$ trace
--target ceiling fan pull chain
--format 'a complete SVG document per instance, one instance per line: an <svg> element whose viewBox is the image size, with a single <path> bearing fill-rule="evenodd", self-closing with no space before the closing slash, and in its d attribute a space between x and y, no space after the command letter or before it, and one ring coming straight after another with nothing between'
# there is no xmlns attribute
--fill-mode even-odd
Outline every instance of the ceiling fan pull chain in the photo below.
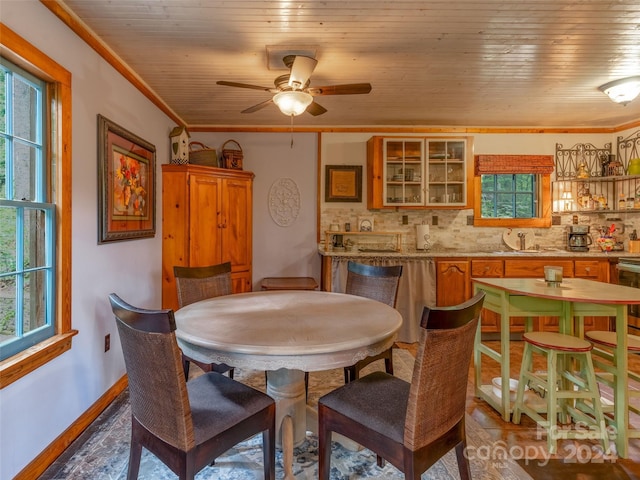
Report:
<svg viewBox="0 0 640 480"><path fill-rule="evenodd" d="M292 149L294 144L293 135L293 123L294 115L292 115L290 116L291 122L290 130L291 132L291 139L290 148Z"/></svg>

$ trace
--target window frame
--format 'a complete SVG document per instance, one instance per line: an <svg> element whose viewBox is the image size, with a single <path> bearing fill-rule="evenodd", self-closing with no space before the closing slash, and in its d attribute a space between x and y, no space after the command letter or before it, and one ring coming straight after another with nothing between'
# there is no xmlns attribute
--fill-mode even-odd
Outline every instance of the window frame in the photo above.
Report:
<svg viewBox="0 0 640 480"><path fill-rule="evenodd" d="M480 227L497 227L520 228L550 228L552 223L551 214L551 174L534 174L537 176L538 198L538 216L533 218L485 218L481 217L482 205L481 175L474 175L474 220L473 225ZM515 173L523 173L521 172L512 172Z"/></svg>
<svg viewBox="0 0 640 480"><path fill-rule="evenodd" d="M72 337L79 332L72 328L71 307L71 144L71 73L14 32L5 25L0 22L0 53L10 61L36 77L46 82L45 99L48 111L44 135L47 135L45 156L46 162L50 167L50 184L54 185L55 196L52 200L56 210L55 265L55 304L54 335L35 345L0 362L0 389L16 381L70 349L72 344Z"/></svg>

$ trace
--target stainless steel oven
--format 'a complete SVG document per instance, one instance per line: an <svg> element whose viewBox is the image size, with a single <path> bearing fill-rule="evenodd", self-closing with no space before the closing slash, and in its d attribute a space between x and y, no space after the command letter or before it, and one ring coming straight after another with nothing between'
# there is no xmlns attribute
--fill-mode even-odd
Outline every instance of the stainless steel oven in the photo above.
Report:
<svg viewBox="0 0 640 480"><path fill-rule="evenodd" d="M617 265L618 275L618 282L619 284L639 289L638 295L640 296L640 258L620 258ZM629 305L629 328L633 333L638 334L640 333L640 305Z"/></svg>

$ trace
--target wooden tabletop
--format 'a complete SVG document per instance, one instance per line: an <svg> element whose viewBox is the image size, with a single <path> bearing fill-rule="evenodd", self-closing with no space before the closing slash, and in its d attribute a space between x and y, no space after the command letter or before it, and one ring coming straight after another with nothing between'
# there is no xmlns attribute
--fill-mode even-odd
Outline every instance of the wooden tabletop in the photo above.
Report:
<svg viewBox="0 0 640 480"><path fill-rule="evenodd" d="M294 368L309 372L351 365L361 358L379 353L391 346L402 323L402 317L398 311L383 303L360 296L319 291L263 291L221 296L187 305L175 312L177 340L190 356L193 352L199 358L205 355L212 361L227 363L234 366L260 369Z"/></svg>
<svg viewBox="0 0 640 480"><path fill-rule="evenodd" d="M541 278L473 278L472 281L478 284L498 288L512 294L574 302L602 304L640 304L640 289L619 285L578 278L565 278L559 286L550 286Z"/></svg>

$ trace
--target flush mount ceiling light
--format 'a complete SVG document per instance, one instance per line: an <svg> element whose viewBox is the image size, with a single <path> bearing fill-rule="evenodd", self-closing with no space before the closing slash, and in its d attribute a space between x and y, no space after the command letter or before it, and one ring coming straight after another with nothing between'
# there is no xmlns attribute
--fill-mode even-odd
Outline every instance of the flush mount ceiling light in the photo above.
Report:
<svg viewBox="0 0 640 480"><path fill-rule="evenodd" d="M634 76L609 82L599 87L602 92L609 96L611 100L622 105L626 105L636 98L640 93L640 76Z"/></svg>
<svg viewBox="0 0 640 480"><path fill-rule="evenodd" d="M283 114L290 116L297 116L305 112L307 108L313 101L312 95L303 91L295 90L285 91L278 93L273 97L273 101L278 107Z"/></svg>

